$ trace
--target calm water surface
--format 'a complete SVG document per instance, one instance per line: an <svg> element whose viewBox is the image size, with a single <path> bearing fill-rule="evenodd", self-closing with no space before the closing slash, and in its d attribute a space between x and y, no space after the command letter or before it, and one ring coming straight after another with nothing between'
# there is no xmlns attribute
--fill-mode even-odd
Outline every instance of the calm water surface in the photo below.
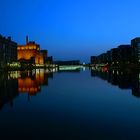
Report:
<svg viewBox="0 0 140 140"><path fill-rule="evenodd" d="M7 74L2 74L0 78L0 137L4 139L16 138L19 139L23 138L26 139L61 140L129 140L127 139L139 140L140 138L139 132L140 128L140 101L139 94L140 96L139 73L131 74L124 72L113 71L111 72L105 72L91 71L87 69L85 71L65 72L57 72L51 73L44 70L38 70L30 72L10 72Z"/></svg>

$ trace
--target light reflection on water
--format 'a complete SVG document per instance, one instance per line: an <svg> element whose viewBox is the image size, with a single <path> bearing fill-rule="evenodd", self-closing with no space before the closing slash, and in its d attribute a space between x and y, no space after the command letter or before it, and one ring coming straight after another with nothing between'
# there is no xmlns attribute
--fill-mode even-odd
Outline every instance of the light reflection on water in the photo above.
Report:
<svg viewBox="0 0 140 140"><path fill-rule="evenodd" d="M116 140L121 139L139 139L140 119L140 89L139 72L121 71L116 70L104 72L85 69L80 71L66 72L52 72L48 70L40 69L36 70L19 72L19 71L9 72L0 76L0 108L1 106L0 115L0 124L1 137L8 138L24 138L58 140L64 139L68 140L75 139L79 140L104 139Z"/></svg>

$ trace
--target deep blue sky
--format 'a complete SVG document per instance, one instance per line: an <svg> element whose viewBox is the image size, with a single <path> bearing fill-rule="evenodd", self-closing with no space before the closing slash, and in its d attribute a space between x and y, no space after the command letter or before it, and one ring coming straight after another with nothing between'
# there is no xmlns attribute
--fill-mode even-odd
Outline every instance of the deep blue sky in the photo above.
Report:
<svg viewBox="0 0 140 140"><path fill-rule="evenodd" d="M25 43L25 36L28 35L30 40L35 40L39 44L40 44L42 49L48 49L49 55L53 55L54 59L79 59L88 62L91 55L97 55L106 51L121 44L129 44L131 39L137 36L140 36L140 0L115 0L117 1L109 0L0 0L0 34L7 36L12 36L13 40L21 44Z"/></svg>

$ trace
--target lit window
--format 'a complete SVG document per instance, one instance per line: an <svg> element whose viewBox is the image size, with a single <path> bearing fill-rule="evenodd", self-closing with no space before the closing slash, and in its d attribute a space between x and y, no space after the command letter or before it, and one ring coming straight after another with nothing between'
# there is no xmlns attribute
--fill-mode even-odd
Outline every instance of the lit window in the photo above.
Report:
<svg viewBox="0 0 140 140"><path fill-rule="evenodd" d="M33 47L29 47L29 49L33 49Z"/></svg>

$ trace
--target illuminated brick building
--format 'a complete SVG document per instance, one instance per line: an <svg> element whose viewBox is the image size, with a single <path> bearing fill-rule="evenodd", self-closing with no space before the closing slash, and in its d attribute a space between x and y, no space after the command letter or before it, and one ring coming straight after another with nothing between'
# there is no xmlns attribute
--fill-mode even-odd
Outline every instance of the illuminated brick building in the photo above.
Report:
<svg viewBox="0 0 140 140"><path fill-rule="evenodd" d="M41 65L45 64L45 57L47 57L47 51L44 53L43 54L40 50L40 46L34 42L28 42L28 37L26 37L26 44L24 45L18 45L17 52L17 57L19 61L24 61L33 63L37 65Z"/></svg>

